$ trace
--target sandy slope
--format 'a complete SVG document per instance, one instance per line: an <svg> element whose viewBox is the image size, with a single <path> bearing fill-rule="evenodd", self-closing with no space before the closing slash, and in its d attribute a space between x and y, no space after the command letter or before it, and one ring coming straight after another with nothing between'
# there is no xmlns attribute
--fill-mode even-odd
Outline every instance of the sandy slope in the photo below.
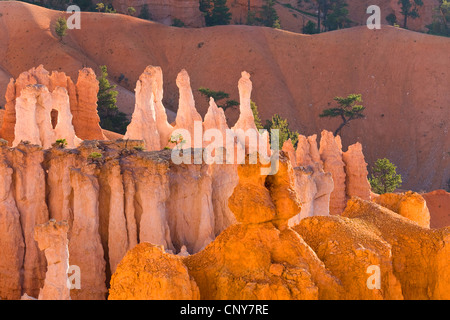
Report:
<svg viewBox="0 0 450 320"><path fill-rule="evenodd" d="M61 13L19 2L0 2L0 66L8 74L16 76L21 72L42 63L49 70L62 70L75 78L78 69L85 66L96 68L105 63L115 81L123 74L126 80L119 83L132 92L138 77L149 63L163 67L165 82L165 106L173 110L177 108L178 94L175 83L176 74L185 67L191 75L192 88L196 89L202 86L229 92L234 99L238 99L237 82L242 70L250 71L254 86L253 99L258 104L262 118L266 119L276 112L288 118L292 126L305 134L319 133L321 129L335 129L339 123L335 120L319 119L318 114L332 102L334 96L362 92L367 112L367 120L353 123L343 134L344 145L361 141L370 166L378 158L387 157L397 164L405 182L404 189L425 190L443 188L450 177L450 140L448 136L450 113L450 91L448 87L450 71L450 39L422 34L390 27L377 31L371 31L364 27L354 28L312 36L303 35L261 27L233 26L192 29L174 28L121 15L82 13L82 30L71 30L62 43L53 35L53 24ZM197 107L203 115L207 107L206 101L196 93ZM0 92L5 92L7 78L0 73ZM232 125L236 120L238 112L231 110L226 112ZM127 112L134 107L127 105Z"/></svg>

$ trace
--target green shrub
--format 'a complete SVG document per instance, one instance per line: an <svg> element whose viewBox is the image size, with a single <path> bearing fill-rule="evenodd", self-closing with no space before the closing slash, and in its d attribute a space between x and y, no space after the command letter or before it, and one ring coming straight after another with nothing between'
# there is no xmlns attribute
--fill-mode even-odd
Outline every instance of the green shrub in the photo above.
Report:
<svg viewBox="0 0 450 320"><path fill-rule="evenodd" d="M174 18L173 21L172 26L177 27L184 27L186 26L184 22L181 20L177 18Z"/></svg>
<svg viewBox="0 0 450 320"><path fill-rule="evenodd" d="M308 21L305 26L304 26L302 30L304 34L316 34L317 32L317 27L315 23L311 21Z"/></svg>
<svg viewBox="0 0 450 320"><path fill-rule="evenodd" d="M66 139L59 139L52 145L55 147L60 148L62 149L66 147L68 143L67 143Z"/></svg>
<svg viewBox="0 0 450 320"><path fill-rule="evenodd" d="M269 131L269 134L271 134L271 130L274 129L278 129L279 131L279 148L281 149L285 141L291 139L291 141L295 149L297 147L299 134L298 132L294 132L289 129L289 124L287 120L282 118L277 114L275 114L272 118L271 120L267 120L264 128Z"/></svg>
<svg viewBox="0 0 450 320"><path fill-rule="evenodd" d="M63 38L63 37L67 35L67 31L68 27L67 26L67 22L65 18L63 17L61 17L57 19L55 27L55 31L58 36L60 39L61 42Z"/></svg>
<svg viewBox="0 0 450 320"><path fill-rule="evenodd" d="M102 158L102 154L97 152L91 152L93 153L89 154L88 159L94 160L98 160Z"/></svg>
<svg viewBox="0 0 450 320"><path fill-rule="evenodd" d="M144 4L142 7L138 16L138 18L146 20L151 20L151 15L148 8L148 4Z"/></svg>
<svg viewBox="0 0 450 320"><path fill-rule="evenodd" d="M372 169L372 174L369 180L373 192L379 194L390 193L394 191L401 186L402 182L401 176L396 171L397 167L386 158L376 160L374 167Z"/></svg>

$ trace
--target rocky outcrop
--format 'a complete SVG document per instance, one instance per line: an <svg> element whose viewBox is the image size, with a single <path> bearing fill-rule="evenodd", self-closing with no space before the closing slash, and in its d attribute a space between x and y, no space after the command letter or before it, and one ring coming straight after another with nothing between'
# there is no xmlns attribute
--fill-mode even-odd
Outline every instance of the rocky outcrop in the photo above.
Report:
<svg viewBox="0 0 450 320"><path fill-rule="evenodd" d="M346 189L346 193L348 197L356 196L364 200L370 200L370 192L371 188L367 176L368 176L367 165L365 161L364 156L362 149L362 146L359 142L348 147L348 151L344 152L342 155L342 160L344 161L345 165L346 182L345 183Z"/></svg>
<svg viewBox="0 0 450 320"><path fill-rule="evenodd" d="M35 145L21 144L10 151L3 151L8 157L13 169L13 192L16 205L20 215L20 221L24 238L25 249L23 271L22 293L25 293L33 297L37 297L45 279L46 263L44 253L39 250L38 245L34 238L34 227L38 224L43 224L49 220L49 215L47 205L45 199L45 173L41 165L43 161L44 154L41 148Z"/></svg>
<svg viewBox="0 0 450 320"><path fill-rule="evenodd" d="M156 76L154 70L149 66L140 77L136 85L135 93L136 101L135 108L130 125L127 127L127 131L124 138L127 139L140 140L144 140L146 149L150 151L160 150L167 145L170 132L168 134L164 132L165 137L167 134L167 139L164 144L159 133L165 125L168 131L169 129L167 119L157 119L156 105L155 104L156 98L155 93L158 93L159 98L162 98L157 89L157 82L155 78ZM157 115L162 115L161 111ZM158 122L163 122L159 125L158 127ZM161 99L157 101L161 103Z"/></svg>
<svg viewBox="0 0 450 320"><path fill-rule="evenodd" d="M317 135L306 137L300 134L298 138L296 151L289 140L284 143L283 150L288 153L295 169L297 185L296 189L303 203L302 212L297 216L290 220L290 225L294 227L303 217L343 213L345 206L346 200L354 196L369 200L371 195L370 186L367 177L367 166L360 142L350 146L347 151L342 153L342 146L339 137L334 137L333 133L323 130L320 145L320 152L317 146Z"/></svg>
<svg viewBox="0 0 450 320"><path fill-rule="evenodd" d="M202 129L202 118L195 108L195 102L190 83L190 79L187 71L183 69L177 76L176 83L179 90L179 104L177 113L175 129L172 135L173 136L181 135L185 142L183 147L188 148L192 147L195 148L202 148L202 140L194 141L194 130ZM184 134L183 137L184 129L190 135ZM196 138L200 138L199 133L198 133Z"/></svg>
<svg viewBox="0 0 450 320"><path fill-rule="evenodd" d="M56 87L52 93L52 105L54 109L58 112L56 125L54 128L54 136L57 139L65 139L67 144L67 148L75 148L81 143L81 139L78 138L75 133L75 130L72 124L73 117L70 108L70 101L69 96L67 90L63 87Z"/></svg>
<svg viewBox="0 0 450 320"><path fill-rule="evenodd" d="M223 109L218 107L213 98L211 96L209 103L209 107L207 112L205 115L203 125L204 138L203 141L203 147L208 149L205 150L208 156L215 157L215 149L220 148L234 148L234 141L227 145L227 131L229 131L229 128L227 124L227 120ZM222 160L225 162L226 158Z"/></svg>
<svg viewBox="0 0 450 320"><path fill-rule="evenodd" d="M84 141L77 149L52 148L44 151L35 146L21 144L12 150L2 146L3 164L7 178L10 171L15 179L6 180L1 204L13 213L16 202L18 215L9 214L9 226L26 229L49 220L44 207L49 202L50 217L68 218L70 263L81 268L81 289L71 289L72 299L104 299L111 273L111 298L120 299L162 298L181 299L199 298L210 299L400 299L422 298L444 299L448 290L448 277L445 266L448 255L448 229L430 231L377 204L360 200L351 201L342 217L304 217L293 231L287 223L301 211L301 195L296 191L296 172L303 167L293 168L286 153L281 152L279 170L275 176L261 175L262 164L241 164L237 168L227 165L173 165L170 160L171 151L144 152L133 147L142 145L142 141ZM44 283L21 282L17 275L25 271L26 281L40 269L45 274L45 257L42 266L32 246L38 245L25 234L26 252L32 255L34 270L26 266L31 260L25 256L25 264L21 268L20 228L17 235L0 235L0 243L20 244L0 254L12 257L8 265L0 264L13 278L0 278L3 297L16 298L21 297L21 287L34 288L38 292ZM380 265L382 290L369 292L366 285L369 275L366 271L370 265ZM226 197L214 199L214 193L222 190L233 193L227 200L229 208L235 216L233 221L223 207ZM162 246L142 245L119 262L125 251L145 242L146 238ZM38 184L23 177L47 181L47 186ZM227 174L235 170L239 175L239 183ZM24 290L28 296L38 296L34 290ZM427 279L418 279L425 269ZM301 173L311 176L319 172L306 172ZM317 178L313 178L316 188L320 185ZM8 200L8 186L13 190ZM101 153L101 157L93 157L94 152ZM189 189L199 191L193 195Z"/></svg>
<svg viewBox="0 0 450 320"><path fill-rule="evenodd" d="M172 164L168 175L170 190L170 197L168 197L166 203L168 215L168 222L170 227L172 242L177 252L181 251L181 246L185 245L189 253L199 252L215 238L214 210L212 200L212 179L208 171L209 167L205 164L178 165Z"/></svg>
<svg viewBox="0 0 450 320"><path fill-rule="evenodd" d="M345 289L342 299L357 300L394 300L403 299L401 287L393 268L391 246L377 233L376 229L372 229L356 219L350 219L337 216L313 217L304 219L294 228L314 251L325 265L341 282ZM368 288L367 283L370 274L366 273L370 266L378 266L382 272L378 289Z"/></svg>
<svg viewBox="0 0 450 320"><path fill-rule="evenodd" d="M89 68L85 68L79 71L78 78L76 85L76 89L77 105L71 105L71 111L73 115L73 119L72 122L78 137L83 140L104 140L105 138L99 125L100 119L97 112L97 96L99 89L99 83L93 70ZM68 91L70 92L70 87Z"/></svg>
<svg viewBox="0 0 450 320"><path fill-rule="evenodd" d="M246 153L252 153L258 151L257 147L259 139L259 134L257 130L255 125L253 113L251 107L251 93L253 88L252 83L250 79L250 74L244 71L239 81L238 85L240 101L240 113L239 118L235 125L231 128L237 137L237 140L243 149L245 149ZM246 134L247 131L251 133L256 133L253 135L248 135L254 138L252 139L248 138ZM252 146L252 150L248 149Z"/></svg>
<svg viewBox="0 0 450 320"><path fill-rule="evenodd" d="M3 162L0 167L6 178L1 205L6 207L5 226L19 229L18 235L0 236L0 241L8 246L19 245L6 253L12 263L0 265L0 270L11 270L11 278L0 278L6 289L1 288L5 297L19 297L24 293L36 297L44 282L46 261L31 235L36 224L46 223L51 217L58 221L67 220L70 257L70 264L81 267L81 289L71 290L72 299L104 299L110 278L117 299L127 298L166 297L165 293L157 290L158 286L167 287L167 297L198 298L198 290L202 299L276 299L345 299L360 295L365 298L400 298L396 278L403 284L391 262L390 248L376 231L365 225L362 233L340 220L331 220L330 229L337 228L342 236L352 231L354 235L343 241L342 256L331 247L323 248L308 237L311 227L306 221L329 221L316 215L329 215L331 193L337 182L345 200L355 191L355 181L362 181L366 164L357 144L343 156L340 139L324 131L319 153L315 136L299 138L299 145L296 151L289 140L285 145L286 152L280 152L278 171L274 176L264 172L268 165L248 163L252 155L247 155L245 164L194 163L176 164L172 161L172 150L143 151L143 140L84 141L75 149L57 146L44 150L37 146L22 143L12 149L2 146ZM339 261L329 257L332 253L346 261L344 255L356 256L353 266L360 272L367 263L378 263L390 270L386 280L394 286L382 294L365 292L361 274L353 274L358 283L351 287L351 276ZM159 122L158 110L162 111L162 74L158 68L148 67L142 78L147 86L140 99L142 104L153 110L155 129L158 134L169 128L166 118ZM187 74L183 72L179 75L180 98L179 125L190 132L201 118L196 110ZM254 127L250 106L251 81L244 72L239 85L242 112L238 128L249 129ZM214 129L222 134L228 130L223 112L211 99L209 110L200 128L204 130ZM52 94L60 94L67 111L67 96L63 87L55 87ZM305 241L288 226L306 226ZM141 245L128 260L126 252L147 241L157 247ZM353 249L368 236L368 251ZM142 287L135 272L148 279L149 290ZM186 286L185 291L169 283L172 276ZM439 251L436 266L442 267L445 251ZM189 160L195 160L201 150L185 148L184 152L195 151ZM63 76L56 74L54 83L59 85ZM154 274L171 268L178 263L173 272ZM433 297L443 297L441 286L436 293ZM215 149L216 156L229 150ZM19 243L23 233L25 249ZM155 143L162 145L161 134ZM133 295L132 286L140 289ZM210 146L206 140L200 147ZM147 259L152 262L151 268L147 266ZM407 268L416 268L411 262ZM139 254L147 258L140 260Z"/></svg>
<svg viewBox="0 0 450 320"><path fill-rule="evenodd" d="M94 165L90 165L80 169L70 168L70 179L73 190L73 221L70 240L69 242L70 264L78 266L81 271L81 288L72 290L71 295L75 300L100 300L105 299L106 292L105 277L105 266L104 253L99 232L99 209L98 204L99 188L98 181L94 174Z"/></svg>
<svg viewBox="0 0 450 320"><path fill-rule="evenodd" d="M214 212L214 234L217 236L228 227L236 223L237 221L235 216L228 206L228 200L231 196L239 180L237 165L233 164L212 164L209 169L209 174L212 180L211 184L212 188L212 194L211 199Z"/></svg>
<svg viewBox="0 0 450 320"><path fill-rule="evenodd" d="M173 126L169 124L168 116L167 111L162 102L163 96L163 75L161 67L148 66L145 70L151 74L153 82L152 86L155 108L155 113L157 121L157 127L160 138L160 149L163 149L167 144L173 130Z"/></svg>
<svg viewBox="0 0 450 320"><path fill-rule="evenodd" d="M5 153L5 147L1 146L0 173L2 178L0 185L0 246L3 250L0 250L0 299L20 299L22 289L21 274L21 270L23 266L24 254L24 242L22 232L19 212L14 199L14 193L12 181L13 177L13 169L8 163Z"/></svg>
<svg viewBox="0 0 450 320"><path fill-rule="evenodd" d="M188 294L193 286L189 276L193 278L199 289L201 299L327 299L339 298L341 289L339 282L328 272L314 253L295 232L287 227L287 221L300 210L299 200L294 190L294 179L293 170L286 154L280 153L280 169L275 176L260 176L261 165L242 164L238 168L240 180L228 203L240 223L229 227L224 231L205 249L194 255L181 254L177 257L169 256L151 245L139 245L128 254L112 277L111 290L111 298L124 299L136 297L131 288L138 288L139 296L155 298L166 297L165 293L170 293L170 299L191 298L191 294L185 295L175 284L184 282ZM145 279L145 292L140 279L143 270L152 270L152 273L142 275ZM171 296L174 291L180 292L176 297ZM182 266L187 266L187 274L183 271ZM140 250L140 255L130 258ZM177 270L168 274L169 270Z"/></svg>
<svg viewBox="0 0 450 320"><path fill-rule="evenodd" d="M290 140L286 141L283 146L283 151L287 152L294 168L295 180L295 189L302 203L302 211L288 222L291 227L298 224L301 219L311 216L316 216L329 215L330 195L334 188L334 185L331 173L325 173L323 169L323 165L317 146L316 135L308 137L299 134L296 151Z"/></svg>
<svg viewBox="0 0 450 320"><path fill-rule="evenodd" d="M30 85L42 85L33 87L42 92L36 96L41 96L41 103L36 109L36 115L40 117L37 119L39 123L45 120L45 124L47 127L47 119L51 112L57 111L57 116L53 116L53 128L60 120L62 124L59 127L57 133L65 136L57 136L56 139L66 139L68 144L76 146L79 142L76 136L82 139L103 139L105 138L99 125L99 118L97 112L97 104L98 82L92 69L88 68L80 70L77 84L75 85L71 79L62 72L53 71L51 74L41 65L20 74L16 80L11 79L8 85L5 97L6 101L4 118L0 132L0 137L7 140L11 146L16 139L19 144L21 137L15 139L16 111L16 101L21 95L23 89ZM24 108L24 102L30 108L33 101L27 102L25 100L35 100L31 97L31 93L29 90L20 101L19 108ZM58 88L64 88L67 92L68 98L62 89L58 89L56 93L49 98L47 93L42 93L46 90L42 86L46 87L49 93L53 93ZM67 99L69 100L70 108L70 113L74 116L71 120L67 107ZM76 135L73 135L71 127L68 123L72 123ZM42 111L42 107L51 108L44 113ZM24 130L19 128L19 132L24 133ZM61 117L58 112L62 112ZM26 115L29 120L30 115ZM55 102L51 102L54 98Z"/></svg>
<svg viewBox="0 0 450 320"><path fill-rule="evenodd" d="M124 188L123 179L120 166L118 161L111 161L106 168L108 172L107 179L107 183L109 187L109 201L108 224L108 242L107 240L109 261L111 273L115 272L117 266L130 248L127 227L127 220L125 214Z"/></svg>
<svg viewBox="0 0 450 320"><path fill-rule="evenodd" d="M14 132L15 138L13 142L13 147L15 147L22 141L26 141L30 143L48 148L55 142L55 136L53 130L51 121L52 97L47 88L42 85L30 85L23 89L20 96L16 100L16 118L17 116Z"/></svg>
<svg viewBox="0 0 450 320"><path fill-rule="evenodd" d="M47 269L46 276L43 288L41 288L38 299L41 300L71 300L70 295L70 290L68 286L68 277L67 273L69 268L69 261L68 242L67 235L69 227L66 221L57 222L53 219L44 224L35 226L34 238L38 242L39 248L45 252L47 263Z"/></svg>
<svg viewBox="0 0 450 320"><path fill-rule="evenodd" d="M184 261L200 289L201 299L331 299L339 295L339 285L325 269L315 255L297 234L290 229L285 227L288 219L297 214L300 209L299 201L293 189L293 175L292 168L285 154L280 154L280 170L275 176L259 176L261 165L240 165L238 169L240 181L229 201L229 205L240 223L227 228L213 243L200 253L187 257Z"/></svg>
<svg viewBox="0 0 450 320"><path fill-rule="evenodd" d="M383 240L391 246L393 271L396 277L400 282L404 299L449 299L450 274L447 266L450 253L449 241L450 237L449 228L434 230L422 227L414 223L409 219L376 204L358 199L352 199L348 204L343 216L356 220L360 220L377 232Z"/></svg>
<svg viewBox="0 0 450 320"><path fill-rule="evenodd" d="M325 172L331 172L334 183L334 188L330 198L330 214L334 215L341 214L345 208L346 202L346 196L345 181L346 177L344 168L345 164L342 159L342 146L340 143L339 137L334 137L332 133L324 130L322 133L320 143L320 156L323 162Z"/></svg>
<svg viewBox="0 0 450 320"><path fill-rule="evenodd" d="M409 192L399 194L395 194L391 193L383 194L375 198L373 201L380 205L387 208L392 211L398 213L398 214L415 222L422 227L426 228L430 228L430 213L428 209L427 204L425 200L422 196L417 193L411 191L407 191Z"/></svg>
<svg viewBox="0 0 450 320"><path fill-rule="evenodd" d="M297 160L296 151L292 143L291 139L289 139L285 141L282 147L282 151L286 152L293 167L296 167L297 165ZM298 147L300 144L301 143L298 143ZM303 135L302 137L304 137Z"/></svg>
<svg viewBox="0 0 450 320"><path fill-rule="evenodd" d="M162 246L166 249L173 250L173 246L169 227L167 210L165 201L169 199L170 194L168 172L168 161L162 162L144 159L147 165L138 167L133 174L140 174L140 177L135 176L136 195L137 203L140 208L139 219L138 223L139 229L139 242L148 242Z"/></svg>
<svg viewBox="0 0 450 320"><path fill-rule="evenodd" d="M371 202L353 197L342 216L318 217L311 217L304 219L294 228L315 252L331 273L339 279L344 288L342 299L446 299L448 292L443 288L448 288L449 283L448 270L440 268L448 258L448 230L442 229L432 233L428 228L423 228L392 211ZM374 274L374 270L380 271Z"/></svg>
<svg viewBox="0 0 450 320"><path fill-rule="evenodd" d="M198 300L200 297L199 290L195 282L190 276L186 267L177 256L166 253L160 248L149 243L141 243L128 252L117 268L117 272L113 275L109 292L109 300Z"/></svg>

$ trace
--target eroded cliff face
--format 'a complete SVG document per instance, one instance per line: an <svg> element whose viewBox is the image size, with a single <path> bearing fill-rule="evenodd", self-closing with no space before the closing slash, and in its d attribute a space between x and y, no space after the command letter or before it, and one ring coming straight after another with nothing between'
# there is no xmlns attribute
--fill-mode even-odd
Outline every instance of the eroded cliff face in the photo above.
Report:
<svg viewBox="0 0 450 320"><path fill-rule="evenodd" d="M285 142L282 149L288 154L295 171L297 190L303 204L302 211L295 217L290 220L291 226L295 225L303 218L310 216L329 215L341 214L345 208L347 200L354 196L360 197L365 200L370 200L371 190L367 175L367 166L360 142L348 147L348 151L343 152L339 136L335 138L331 132L324 130L321 135L320 149L317 147L317 135L307 137L299 135L297 149L294 148L290 140Z"/></svg>
<svg viewBox="0 0 450 320"><path fill-rule="evenodd" d="M53 218L49 222L35 227L34 239L38 242L39 248L45 252L47 263L47 269L46 276L43 288L40 291L38 298L40 300L70 300L70 289L68 285L69 254L67 234L69 227L66 221L57 222Z"/></svg>
<svg viewBox="0 0 450 320"><path fill-rule="evenodd" d="M426 217L423 201L415 196L403 206L386 200L382 203L387 209L363 200L351 200L344 212L347 199L355 195L366 198L369 193L362 147L357 144L344 153L339 138L323 131L319 150L315 136L299 138L297 150L287 141L284 152L272 151L279 156L278 172L268 176L268 165L250 164L248 154L245 164L208 163L198 155L212 144L203 140L199 149L192 150L189 144L181 151L191 163L175 163L172 154L181 154L178 148L161 150L172 129L163 114L162 97L162 74L160 68L149 66L142 76L135 112L150 115L152 131L159 133L154 140L149 134L148 150L146 140L82 141L76 149L48 143L52 139L45 135L54 131L48 113L50 101L55 95L61 124L73 122L77 116L70 120L70 89L55 85L65 81L60 73L54 83L26 85L15 101L15 108L27 116L17 122L18 133L29 123L34 126L33 144L18 141L16 147L10 149L5 142L0 142L0 171L5 176L0 187L1 229L14 231L0 233L0 243L5 247L0 256L0 294L1 299L16 299L27 296L44 298L52 295L68 298L61 286L58 290L45 289L58 269L58 282L68 275L60 275L65 266L56 266L53 251L58 251L62 260L66 261L64 253L66 225L70 264L80 267L82 288L69 291L71 299L105 299L110 285L111 298L260 299L411 299L417 296L438 299L446 297L449 276L444 269L448 260L448 230L429 231L401 216L426 224L416 217ZM175 127L194 133L196 123L202 130L214 129L223 135L228 129L223 112L212 100L204 123L196 110L187 72L182 71L177 80L180 91L180 108ZM249 151L247 138L235 132L255 128L250 102L252 85L248 74L244 72L239 83L241 116L232 131L237 135L230 148ZM380 265L384 271L381 291L367 291L365 269L369 264ZM48 246L47 237L52 235L52 223L35 228L53 218L62 227L55 235L59 240ZM130 133L139 134L148 129L136 115L129 128ZM416 276L428 268L427 280L408 280L404 273ZM64 131L76 141L70 126L63 126ZM431 258L415 261L415 252ZM221 148L213 150L216 156L229 151ZM34 238L34 231L43 229L49 230ZM87 71L82 82L93 78ZM330 212L347 217L327 217ZM46 110L45 115L37 116L39 108ZM93 106L94 102L89 99L82 103ZM147 280L140 282L140 274ZM350 279L359 279L354 285Z"/></svg>
<svg viewBox="0 0 450 320"><path fill-rule="evenodd" d="M24 241L22 233L20 218L20 214L14 199L13 176L14 171L10 162L8 161L7 154L1 152L0 170L1 178L0 189L0 244L2 249L0 252L0 296L3 299L19 299L21 296L22 285L21 276L21 268L23 267L24 251Z"/></svg>
<svg viewBox="0 0 450 320"><path fill-rule="evenodd" d="M229 227L203 250L193 256L166 258L163 262L154 261L153 268L168 270L165 266L171 259L170 267L174 268L181 263L187 267L188 275L192 277L199 289L201 299L317 299L338 298L340 287L335 278L327 271L314 253L296 233L287 227L288 219L297 214L301 206L294 189L294 179L293 170L287 157L283 152L280 156L280 170L274 176L260 175L262 165L243 164L238 167L239 181L229 201L230 209L236 214L236 218L240 223ZM135 269L136 261L140 256L133 259L125 259L114 276L111 285L111 298L130 296L131 288L139 285L140 281L129 281L124 277ZM157 279L150 279L146 296L153 297L163 294L155 284L161 281L159 277L167 277L169 272L161 272ZM148 248L142 256L154 256L154 248ZM193 285L185 273L184 280L188 289ZM178 278L180 273L172 273L174 278ZM185 296L180 291L179 296ZM188 297L195 298L195 294Z"/></svg>
<svg viewBox="0 0 450 320"><path fill-rule="evenodd" d="M382 299L448 299L449 271L444 267L448 262L449 253L448 242L449 228L431 231L392 211L375 203L356 198L350 200L342 216L307 217L292 229L287 226L288 222L300 209L299 196L294 192L295 175L286 153L280 153L280 169L275 176L258 175L261 164L238 166L239 182L228 202L239 223L226 228L218 237L203 250L191 256L183 257L169 256L151 245L141 245L132 250L122 262L111 283L111 298L117 299L166 297L166 291L177 298L195 299L199 298L192 288L198 287L201 299ZM136 277L141 274L148 280L145 284ZM184 283L183 289L179 287L178 283ZM379 270L373 278L373 270ZM147 263L147 268L138 263ZM145 270L155 270L147 274ZM138 294L132 293L136 287Z"/></svg>

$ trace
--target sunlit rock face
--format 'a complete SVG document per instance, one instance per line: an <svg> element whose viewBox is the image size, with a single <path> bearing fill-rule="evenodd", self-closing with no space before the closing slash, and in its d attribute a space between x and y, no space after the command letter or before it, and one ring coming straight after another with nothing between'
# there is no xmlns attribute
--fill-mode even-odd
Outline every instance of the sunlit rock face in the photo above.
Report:
<svg viewBox="0 0 450 320"><path fill-rule="evenodd" d="M345 164L346 182L346 193L348 197L356 196L364 200L370 200L370 194L371 188L369 182L367 178L368 174L367 166L362 149L362 146L359 142L348 147L348 151L343 153L343 160Z"/></svg>
<svg viewBox="0 0 450 320"><path fill-rule="evenodd" d="M0 245L2 249L0 252L0 297L3 299L20 299L22 290L21 275L21 268L23 267L24 253L24 241L21 227L20 214L14 199L13 175L14 171L8 161L6 148L3 145L1 149L0 168L1 179L0 188Z"/></svg>
<svg viewBox="0 0 450 320"><path fill-rule="evenodd" d="M15 122L18 141L16 147L10 149L4 141L0 142L0 171L3 177L0 190L0 243L5 250L0 251L0 299L16 299L29 297L69 299L113 299L412 299L416 297L438 299L447 298L449 278L445 266L448 256L448 229L429 231L429 213L423 198L416 194L385 195L373 200L379 204L363 200L370 196L366 166L361 145L355 144L343 153L340 138L327 131L323 131L319 149L316 136L300 136L297 148L288 140L283 146L283 151L272 151L278 158L277 171L271 175L261 160L251 165L249 152L244 152L246 163L209 163L197 155L207 151L216 156L228 154L228 148L209 149L213 141L205 139L198 149L183 146L186 163L175 163L173 155L182 151L169 144L173 149L165 149L173 128L167 121L162 103L162 73L160 68L148 66L139 80L135 116L127 131L143 138L111 141L80 141L74 123L76 116L71 111L71 87L62 73L52 73L47 84L27 84L14 99L15 113L23 116ZM196 124L203 131L215 130L224 138L229 129L223 111L212 101L203 122L196 109L187 72L182 71L176 80L180 91L180 109L175 127L195 134ZM242 115L234 128L251 129L255 126L250 106L251 81L245 71L239 83ZM70 289L70 298L62 285L67 263L81 267L81 289ZM368 291L366 269L371 265L379 265L383 271L379 291ZM238 138L230 144L233 151L246 148L247 141ZM52 143L62 134L67 141L67 147ZM426 269L426 279L409 279L401 273L405 272L417 278ZM150 115L148 126L138 118L139 112ZM57 123L53 126L49 110L58 110ZM46 82L46 73L41 70L38 74L41 82ZM82 81L88 81L91 72L86 72ZM360 198L347 201L352 195ZM418 259L416 254L430 259Z"/></svg>
<svg viewBox="0 0 450 320"><path fill-rule="evenodd" d="M364 221L367 225L373 228L391 247L393 269L401 285L404 299L449 299L450 293L449 289L450 283L449 270L446 266L450 255L449 238L449 228L433 230L421 227L409 219L374 203L353 198L348 204L343 216L352 219Z"/></svg>
<svg viewBox="0 0 450 320"><path fill-rule="evenodd" d="M71 111L73 115L73 119L72 122L78 137L83 140L104 140L105 138L99 125L100 119L97 112L97 96L99 89L99 84L96 76L94 72L91 68L85 68L79 71L76 87L77 105L71 105ZM70 94L70 86L68 90Z"/></svg>
<svg viewBox="0 0 450 320"><path fill-rule="evenodd" d="M70 108L70 99L68 93L66 89L62 87L56 87L52 93L52 108L57 111L57 121L56 125L54 129L54 137L57 139L65 139L67 144L67 148L75 148L80 144L82 140L76 136L75 130L72 123L73 117Z"/></svg>
<svg viewBox="0 0 450 320"><path fill-rule="evenodd" d="M240 223L229 227L209 246L199 253L185 258L184 262L200 289L201 299L305 299L332 298L338 296L339 286L335 280L323 267L321 263L298 235L286 226L288 219L297 214L300 209L299 199L293 190L294 178L293 171L286 154L280 154L280 169L275 176L260 175L261 165L242 165L238 167L239 183L229 201L229 206ZM214 263L205 263L207 260Z"/></svg>
<svg viewBox="0 0 450 320"><path fill-rule="evenodd" d="M179 103L176 120L176 126L175 124L173 135L180 135L185 142L183 147L188 148L202 148L202 141L197 132L202 129L202 123L203 121L201 116L195 108L195 102L190 83L190 78L186 70L183 69L178 75L176 80L176 84L179 90Z"/></svg>
<svg viewBox="0 0 450 320"><path fill-rule="evenodd" d="M4 246L1 254L3 258L0 263L2 271L0 275L1 299L18 299L24 294L34 297L38 297L40 289L44 283L46 268L46 261L44 253L39 250L38 245L34 238L34 229L35 225L47 222L49 217L46 201L45 182L45 173L41 165L45 154L39 146L28 144L21 144L12 150L4 144L0 146L2 178L1 191L1 201L0 205L3 209L1 213L2 217L1 224L2 228L9 228L0 235L0 241ZM4 270L8 270L5 275Z"/></svg>
<svg viewBox="0 0 450 320"><path fill-rule="evenodd" d="M341 214L345 208L346 202L345 177L345 165L342 159L342 147L339 140L330 132L324 130L322 133L319 152L324 165L324 172L331 172L334 183L334 188L330 200L330 214L334 215Z"/></svg>
<svg viewBox="0 0 450 320"><path fill-rule="evenodd" d="M180 258L174 255L165 252L160 248L149 243L141 243L128 252L117 268L117 272L113 276L111 282L111 287L109 293L109 300L198 300L200 296L199 290L195 282L189 274L186 266L182 263Z"/></svg>
<svg viewBox="0 0 450 320"><path fill-rule="evenodd" d="M158 92L163 89L158 84L159 79L154 79L159 76L151 68L153 67L147 67L143 74L140 77L136 85L135 93L136 99L135 109L133 114L131 123L128 127L124 139L144 140L146 149L149 151L161 150L167 143L171 132L165 133L167 139L164 144L159 132L164 130L163 126L165 125L169 130L169 126L167 122L167 115L165 119L159 119L158 115L161 115L161 100L158 100L157 96L162 100L162 93ZM158 102L160 111L157 115L157 104Z"/></svg>
<svg viewBox="0 0 450 320"><path fill-rule="evenodd" d="M293 226L299 223L301 219L310 216L325 216L331 214L341 214L345 208L346 201L354 195L368 201L371 195L370 185L367 178L367 166L360 142L348 147L348 151L342 152L340 137L334 137L332 133L324 130L321 135L320 150L317 145L317 135L307 137L299 135L296 150L289 139L283 146L283 151L287 152L295 170L297 186L296 191L299 195L303 204L302 211L295 217L290 220L290 225Z"/></svg>
<svg viewBox="0 0 450 320"><path fill-rule="evenodd" d="M378 196L374 199L374 202L395 212L402 216L411 220L415 222L419 225L426 228L430 228L430 213L425 200L420 194L411 191L407 191L409 192L399 194L389 193Z"/></svg>

